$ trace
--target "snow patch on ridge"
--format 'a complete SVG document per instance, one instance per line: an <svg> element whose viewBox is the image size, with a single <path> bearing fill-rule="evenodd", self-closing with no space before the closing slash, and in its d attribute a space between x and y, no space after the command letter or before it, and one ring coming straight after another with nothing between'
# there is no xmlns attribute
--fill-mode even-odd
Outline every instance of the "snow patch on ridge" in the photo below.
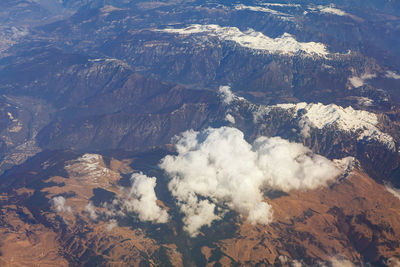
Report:
<svg viewBox="0 0 400 267"><path fill-rule="evenodd" d="M324 105L320 103L309 103L311 104L303 103L298 103L296 104L280 104L275 106L284 109L292 109L296 117L297 115L297 111L302 110L307 111L301 116L301 120L305 126L321 129L334 125L341 131L354 133L358 134L358 140L376 140L386 145L391 151L395 150L395 144L393 138L388 134L384 133L377 128L379 121L376 114L361 110L355 110L350 106L346 108L341 107L334 104Z"/></svg>
<svg viewBox="0 0 400 267"><path fill-rule="evenodd" d="M100 155L87 153L82 156L76 160L65 166L66 170L71 173L78 177L82 177L93 183L97 183L103 176L110 174L110 170L104 166L103 157Z"/></svg>
<svg viewBox="0 0 400 267"><path fill-rule="evenodd" d="M288 110L294 118L298 117L298 124L301 129L301 133L303 137L308 137L310 133L311 128L323 129L329 127L336 127L339 131L351 133L357 135L357 140L374 140L384 145L391 151L395 151L396 145L392 136L381 131L378 127L379 121L378 116L374 113L362 110L356 110L351 106L344 108L335 104L325 105L321 103L307 103L303 102L297 103L286 103L269 106L254 104L241 97L236 96L231 90L229 86L221 86L219 90L221 99L224 103L228 105L228 113L231 114L236 102L243 102L247 103L249 109L252 112L254 123L258 122L275 109ZM358 104L372 105L373 101L367 98L361 98Z"/></svg>
<svg viewBox="0 0 400 267"><path fill-rule="evenodd" d="M232 115L228 113L225 118L225 120L233 124L235 124L235 119Z"/></svg>
<svg viewBox="0 0 400 267"><path fill-rule="evenodd" d="M114 7L116 6L109 5L107 5L103 7L99 10L103 13L108 14L111 12L124 10L125 9Z"/></svg>
<svg viewBox="0 0 400 267"><path fill-rule="evenodd" d="M337 8L332 4L328 6L323 6L321 5L317 6L317 8L321 13L337 15L338 16L345 16L350 15L344 11Z"/></svg>
<svg viewBox="0 0 400 267"><path fill-rule="evenodd" d="M241 31L235 27L223 27L213 24L206 25L194 24L188 27L177 29L173 28L159 29L157 31L168 33L184 35L201 34L207 34L212 36L216 36L222 40L228 41L232 41L243 47L258 50L267 51L271 53L292 54L303 53L306 55L317 55L323 57L329 54L325 44L313 42L298 42L293 36L288 33L284 33L282 36L275 38L271 38L263 34L252 29L249 29L245 31Z"/></svg>
<svg viewBox="0 0 400 267"><path fill-rule="evenodd" d="M260 3L261 5L268 6L286 7L301 7L301 5L299 4L290 4L274 3Z"/></svg>
<svg viewBox="0 0 400 267"><path fill-rule="evenodd" d="M400 200L400 189L398 189L394 188L391 184L387 183L386 185L385 183L385 187L388 192L389 192L394 196Z"/></svg>
<svg viewBox="0 0 400 267"><path fill-rule="evenodd" d="M30 30L26 27L20 26L15 27L15 26L10 27L4 26L0 26L0 55L10 47L19 42L19 40L28 35Z"/></svg>
<svg viewBox="0 0 400 267"><path fill-rule="evenodd" d="M393 71L387 71L385 75L386 78L395 79L400 79L400 75Z"/></svg>
<svg viewBox="0 0 400 267"><path fill-rule="evenodd" d="M235 5L235 9L238 10L248 10L256 12L261 12L268 13L279 16L283 16L281 17L287 19L292 15L284 13L265 7L255 6L247 6L243 4L237 4L239 5Z"/></svg>

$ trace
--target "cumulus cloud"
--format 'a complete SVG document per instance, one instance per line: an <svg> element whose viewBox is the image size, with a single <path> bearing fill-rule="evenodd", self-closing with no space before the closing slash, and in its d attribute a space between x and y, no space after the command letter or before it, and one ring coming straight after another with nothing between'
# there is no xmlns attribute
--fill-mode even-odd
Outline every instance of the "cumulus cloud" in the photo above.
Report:
<svg viewBox="0 0 400 267"><path fill-rule="evenodd" d="M278 258L278 259L282 265L287 264L288 260L288 257L285 255L280 255Z"/></svg>
<svg viewBox="0 0 400 267"><path fill-rule="evenodd" d="M360 76L353 76L348 78L348 79L350 83L354 88L358 88L364 85L366 80L372 79L376 77L376 74L365 73Z"/></svg>
<svg viewBox="0 0 400 267"><path fill-rule="evenodd" d="M300 261L294 260L291 262L291 266L294 267L303 267L303 265Z"/></svg>
<svg viewBox="0 0 400 267"><path fill-rule="evenodd" d="M235 101L243 100L245 99L236 95L231 91L230 86L224 85L226 86L220 86L218 92L219 97L222 103L225 104L226 108L226 112L225 121L226 121L234 125L236 121L235 118L230 112L232 112L232 102Z"/></svg>
<svg viewBox="0 0 400 267"><path fill-rule="evenodd" d="M111 231L113 229L117 226L118 226L118 224L117 220L113 219L112 218L108 224L107 223L106 229L107 231Z"/></svg>
<svg viewBox="0 0 400 267"><path fill-rule="evenodd" d="M58 197L54 197L51 199L51 203L57 212L72 212L72 208L71 207L66 205L66 200L65 198L61 196L56 196Z"/></svg>
<svg viewBox="0 0 400 267"><path fill-rule="evenodd" d="M124 208L128 211L132 211L138 214L140 221L151 221L157 223L164 223L168 221L168 215L166 211L157 205L157 198L154 189L156 185L156 177L149 177L141 173L134 173L131 178L132 182L132 186L130 190L127 198L123 199L122 203Z"/></svg>
<svg viewBox="0 0 400 267"><path fill-rule="evenodd" d="M224 103L228 105L229 104L236 98L238 97L234 94L232 92L230 89L230 86L220 86L218 92L220 97L223 102Z"/></svg>
<svg viewBox="0 0 400 267"><path fill-rule="evenodd" d="M201 132L197 132L192 130L185 132L174 141L178 155L174 156L168 155L161 161L160 166L171 178L169 189L175 198L184 216L185 228L191 236L196 236L202 226L209 225L215 220L221 219L228 208L237 212L253 224L266 224L272 221L272 210L270 205L264 201L262 190L267 189L276 189L284 191L310 189L325 185L327 181L339 175L341 171L329 160L321 156L313 154L309 149L300 144L290 142L278 137L269 138L265 137L260 137L250 144L245 140L242 132L238 129L226 127L216 129L209 128Z"/></svg>
<svg viewBox="0 0 400 267"><path fill-rule="evenodd" d="M127 213L131 212L136 213L141 221L149 221L155 223L166 223L168 220L168 214L166 210L160 207L157 203L157 197L154 190L156 185L156 178L147 176L142 173L135 173L131 176L132 186L129 188L122 187L120 191L112 201L107 203L103 203L102 207L97 208L90 202L86 205L85 210L92 220L97 220L100 215L104 218L109 219L110 221L107 229L111 229L116 226L116 218L127 216Z"/></svg>
<svg viewBox="0 0 400 267"><path fill-rule="evenodd" d="M92 202L89 202L85 207L85 211L88 212L89 216L92 220L97 220L99 215L98 214L97 210L96 212L96 207L94 206Z"/></svg>

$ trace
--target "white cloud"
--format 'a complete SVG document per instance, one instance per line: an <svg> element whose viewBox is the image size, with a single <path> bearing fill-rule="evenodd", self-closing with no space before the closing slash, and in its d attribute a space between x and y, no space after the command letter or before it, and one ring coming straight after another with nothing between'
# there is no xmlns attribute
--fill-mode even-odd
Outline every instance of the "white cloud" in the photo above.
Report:
<svg viewBox="0 0 400 267"><path fill-rule="evenodd" d="M92 202L89 202L85 207L85 211L87 211L89 215L89 218L93 220L97 220L99 215L98 214L97 210L96 212L96 207L94 206Z"/></svg>
<svg viewBox="0 0 400 267"><path fill-rule="evenodd" d="M331 161L319 155L314 154L306 147L299 143L293 143L278 137L269 138L265 137L260 137L253 143L253 149L258 153L258 164L268 178L265 178L269 186L275 189L279 189L285 191L289 191L293 189L301 190L302 189L312 189L325 184L329 180L340 174L340 172Z"/></svg>
<svg viewBox="0 0 400 267"><path fill-rule="evenodd" d="M108 224L107 223L106 229L107 231L111 231L113 229L117 226L118 226L118 224L117 220L113 219L112 218Z"/></svg>
<svg viewBox="0 0 400 267"><path fill-rule="evenodd" d="M262 191L267 188L289 191L293 189L309 189L324 185L331 179L339 175L341 171L329 160L321 156L313 154L309 149L300 144L290 142L277 137L272 138L260 137L251 144L246 141L242 132L237 129L228 127L224 127L216 129L210 128L201 132L191 131L184 132L176 141L177 156L167 156L161 161L160 166L171 178L169 189L176 199L181 210L184 214L185 229L193 236L197 235L201 226L210 225L212 221L222 218L226 208L232 209L248 219L250 223L268 224L272 219L272 211L271 206L264 202Z"/></svg>
<svg viewBox="0 0 400 267"><path fill-rule="evenodd" d="M387 71L385 75L386 78L396 79L400 79L400 75L392 71Z"/></svg>
<svg viewBox="0 0 400 267"><path fill-rule="evenodd" d="M278 258L280 262L282 265L287 264L288 260L288 257L285 255L280 255Z"/></svg>
<svg viewBox="0 0 400 267"><path fill-rule="evenodd" d="M215 220L220 220L223 216L215 214L216 205L208 200L199 200L194 193L190 193L186 196L178 196L184 193L180 190L186 190L181 188L177 188L176 193L173 193L178 200L181 212L185 214L185 216L183 219L184 226L184 230L188 232L192 237L197 236L199 229L203 226L211 226L211 223ZM170 190L175 191L175 190L171 187L175 185L171 184Z"/></svg>
<svg viewBox="0 0 400 267"><path fill-rule="evenodd" d="M232 41L241 46L252 49L266 51L271 53L292 54L302 53L309 56L314 55L322 56L323 57L329 54L325 45L321 43L311 42L298 42L293 36L288 33L284 33L282 36L275 38L271 38L260 32L250 29L242 32L237 27L223 27L213 24L204 25L194 24L186 28L178 29L170 28L158 30L159 31L169 33L185 35L202 34L206 34L211 36L215 36L221 39L221 40Z"/></svg>
<svg viewBox="0 0 400 267"><path fill-rule="evenodd" d="M294 267L301 267L304 265L302 263L296 260L294 260L291 262L291 266Z"/></svg>
<svg viewBox="0 0 400 267"><path fill-rule="evenodd" d="M219 95L223 102L223 103L228 104L230 104L236 97L232 92L230 89L230 86L220 86L218 92Z"/></svg>
<svg viewBox="0 0 400 267"><path fill-rule="evenodd" d="M218 90L218 94L222 102L226 105L230 105L232 102L233 101L241 101L246 100L242 97L240 97L234 94L231 90L230 86L226 85L222 86L220 86Z"/></svg>
<svg viewBox="0 0 400 267"><path fill-rule="evenodd" d="M168 220L168 214L166 210L160 207L157 203L157 197L154 190L156 185L156 177L149 177L141 173L134 173L131 178L132 184L131 188L121 188L120 191L112 201L108 203L103 203L102 208L97 208L90 202L86 205L85 209L88 213L90 218L96 221L101 213L104 217L111 220L108 226L111 230L115 226L116 218L122 216L122 217L127 216L127 212L132 212L136 213L141 221L150 221L154 223L166 223Z"/></svg>
<svg viewBox="0 0 400 267"><path fill-rule="evenodd" d="M131 179L133 183L127 198L121 199L123 207L128 211L132 211L138 214L139 219L142 221L151 221L157 223L166 223L168 220L168 215L165 209L160 208L157 204L157 198L154 189L156 185L156 177L149 177L141 173L136 173L132 175Z"/></svg>
<svg viewBox="0 0 400 267"><path fill-rule="evenodd" d="M358 88L364 85L366 80L375 78L376 76L376 74L365 73L360 76L353 76L348 79L350 83L354 88Z"/></svg>
<svg viewBox="0 0 400 267"><path fill-rule="evenodd" d="M358 88L364 85L364 80L359 77L353 76L348 79L351 84L354 88Z"/></svg>
<svg viewBox="0 0 400 267"><path fill-rule="evenodd" d="M72 212L72 208L71 207L66 205L66 200L65 198L61 196L56 196L58 197L53 197L51 200L51 202L53 206L57 212Z"/></svg>

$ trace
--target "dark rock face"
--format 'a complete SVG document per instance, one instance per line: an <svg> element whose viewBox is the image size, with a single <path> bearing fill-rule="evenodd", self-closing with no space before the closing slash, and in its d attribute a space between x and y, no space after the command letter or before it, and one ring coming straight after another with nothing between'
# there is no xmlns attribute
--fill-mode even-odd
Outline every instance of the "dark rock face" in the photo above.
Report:
<svg viewBox="0 0 400 267"><path fill-rule="evenodd" d="M214 92L201 90L188 90L181 86L177 86L135 73L124 63L118 60L94 60L73 54L64 54L56 49L33 51L7 64L2 73L2 85L4 94L33 97L43 99L56 110L51 123L47 125L41 125L37 131L38 135L36 139L41 147L52 149L66 148L98 150L104 149L123 148L129 150L141 150L169 143L172 136L188 129L199 129L218 121L219 100Z"/></svg>

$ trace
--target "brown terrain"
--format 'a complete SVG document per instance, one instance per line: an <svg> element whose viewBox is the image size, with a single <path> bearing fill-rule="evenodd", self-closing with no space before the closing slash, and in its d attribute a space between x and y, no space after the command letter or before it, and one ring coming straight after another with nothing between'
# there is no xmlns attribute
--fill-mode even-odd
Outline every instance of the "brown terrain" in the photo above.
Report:
<svg viewBox="0 0 400 267"><path fill-rule="evenodd" d="M128 225L107 217L107 209L100 205L89 205L95 212L91 212L87 205L93 200L95 188L100 188L117 195L122 193L118 182L122 176L134 171L131 167L132 159L121 160L111 159L106 164L101 155L86 154L78 159L66 162L65 167L69 177L53 176L45 180L46 184L40 191L24 187L9 190L1 195L0 226L0 266L90 266L153 266L166 265L181 266L201 264L185 259L182 251L182 242L172 240L168 242L159 240L139 225ZM273 206L275 220L269 225L251 225L239 219L230 222L238 227L232 237L223 239L201 246L200 250L208 266L230 266L234 265L261 266L297 266L294 264L316 265L328 262L337 263L342 266L349 261L357 265L363 265L364 261L381 262L394 266L400 257L400 199L388 191L385 186L376 182L362 171L354 169L344 180L333 182L330 186L307 191L293 191L289 194L265 200ZM57 196L63 196L66 200L61 209L50 200ZM43 202L48 205L31 203L35 196L46 196ZM168 233L176 237L177 233ZM167 205L160 201L159 205ZM171 226L175 229L180 226Z"/></svg>
<svg viewBox="0 0 400 267"><path fill-rule="evenodd" d="M268 201L274 208L274 222L267 226L255 226L247 224L242 224L236 238L221 241L221 250L224 255L220 261L226 263L232 260L245 264L264 263L268 265L280 262L279 256L297 259L305 258L329 261L332 255L339 255L360 266L362 255L372 262L376 262L380 257L395 258L400 256L400 200L388 192L383 185L378 184L364 173L355 170L348 178L341 182L324 188L302 192L292 192L288 195ZM311 260L305 264L312 264Z"/></svg>

